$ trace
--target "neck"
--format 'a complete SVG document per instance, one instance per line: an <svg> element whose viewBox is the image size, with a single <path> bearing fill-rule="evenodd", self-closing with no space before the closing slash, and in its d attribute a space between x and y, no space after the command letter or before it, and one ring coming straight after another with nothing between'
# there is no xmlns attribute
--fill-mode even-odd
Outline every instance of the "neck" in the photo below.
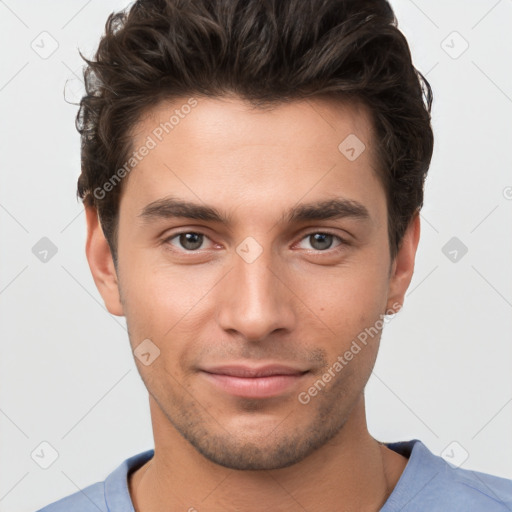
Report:
<svg viewBox="0 0 512 512"><path fill-rule="evenodd" d="M129 476L130 493L136 512L173 510L194 511L208 510L212 512L242 509L247 512L261 511L263 496L266 509L287 512L305 509L312 512L335 508L347 510L372 511L380 510L395 486L408 460L376 441L367 431L364 401L362 394L340 432L322 447L298 463L282 469L251 471L232 470L211 462L193 448L174 428L164 415L157 404L150 398L150 405L156 451L153 458Z"/></svg>

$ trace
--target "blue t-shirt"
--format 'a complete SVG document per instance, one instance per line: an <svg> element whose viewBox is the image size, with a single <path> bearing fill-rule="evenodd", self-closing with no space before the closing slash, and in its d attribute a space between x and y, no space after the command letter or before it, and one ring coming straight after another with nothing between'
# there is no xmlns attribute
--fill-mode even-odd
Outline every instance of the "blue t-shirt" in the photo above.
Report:
<svg viewBox="0 0 512 512"><path fill-rule="evenodd" d="M435 455L418 439L384 444L388 447L409 459L407 464L393 491L379 512L512 512L512 480L454 466L445 461L442 457ZM104 482L98 482L47 506L36 512L134 512L128 486L128 474L141 466L153 456L155 450L151 449L128 458L109 475Z"/></svg>

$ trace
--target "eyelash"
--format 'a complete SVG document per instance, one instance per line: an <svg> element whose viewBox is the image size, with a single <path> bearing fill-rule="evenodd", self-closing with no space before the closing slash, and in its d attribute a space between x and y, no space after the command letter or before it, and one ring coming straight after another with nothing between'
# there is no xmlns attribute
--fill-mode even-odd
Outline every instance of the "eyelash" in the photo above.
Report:
<svg viewBox="0 0 512 512"><path fill-rule="evenodd" d="M312 249L308 250L320 254L326 254L335 252L341 249L345 246L349 246L350 244L347 240L335 234L328 231L313 231L304 235L300 240L300 242L315 234L328 235L339 241L339 245L323 250ZM204 237L210 239L207 235L199 231L180 231L168 237L163 241L167 249L176 252L193 254L201 252L201 249L191 250L174 248L170 242L172 240L184 234L192 234L201 235Z"/></svg>

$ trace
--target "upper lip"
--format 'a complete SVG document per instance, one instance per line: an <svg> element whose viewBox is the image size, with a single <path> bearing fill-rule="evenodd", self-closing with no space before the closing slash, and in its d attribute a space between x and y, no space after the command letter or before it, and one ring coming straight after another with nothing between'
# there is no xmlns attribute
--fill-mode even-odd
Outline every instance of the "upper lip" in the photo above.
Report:
<svg viewBox="0 0 512 512"><path fill-rule="evenodd" d="M279 375L299 375L305 373L306 371L289 366L274 364L269 364L263 366L255 367L244 365L229 365L213 367L203 369L204 372L215 374L239 377L244 377L248 378L253 377L263 377Z"/></svg>

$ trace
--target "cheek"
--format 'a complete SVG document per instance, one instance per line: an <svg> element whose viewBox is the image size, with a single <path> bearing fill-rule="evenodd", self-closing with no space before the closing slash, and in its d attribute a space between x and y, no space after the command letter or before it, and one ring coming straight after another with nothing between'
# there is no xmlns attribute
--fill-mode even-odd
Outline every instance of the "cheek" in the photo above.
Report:
<svg viewBox="0 0 512 512"><path fill-rule="evenodd" d="M163 364L168 371L174 374L184 358L188 360L190 354L198 351L198 344L203 337L201 334L207 321L213 319L215 311L214 289L219 277L208 266L183 268L159 263L144 262L142 257L136 257L132 255L120 263L120 281L125 315L131 344L134 350L144 339L150 339L159 349L162 357L158 359L159 366Z"/></svg>
<svg viewBox="0 0 512 512"><path fill-rule="evenodd" d="M385 309L387 300L387 276L378 265L369 265L364 269L353 266L342 267L328 272L318 272L314 275L295 282L297 293L308 307L304 312L312 318L316 318L323 323L331 335L340 335L340 340L346 342L347 338L355 336L362 330L373 325Z"/></svg>
<svg viewBox="0 0 512 512"><path fill-rule="evenodd" d="M152 257L151 252L142 250L125 253L119 263L120 277L123 300L127 307L127 316L133 317L134 320L146 320L149 325L158 325L163 322L172 325L173 318L181 316L199 300L201 296L205 276L198 272L194 275L189 271L184 271L177 266L163 264Z"/></svg>

